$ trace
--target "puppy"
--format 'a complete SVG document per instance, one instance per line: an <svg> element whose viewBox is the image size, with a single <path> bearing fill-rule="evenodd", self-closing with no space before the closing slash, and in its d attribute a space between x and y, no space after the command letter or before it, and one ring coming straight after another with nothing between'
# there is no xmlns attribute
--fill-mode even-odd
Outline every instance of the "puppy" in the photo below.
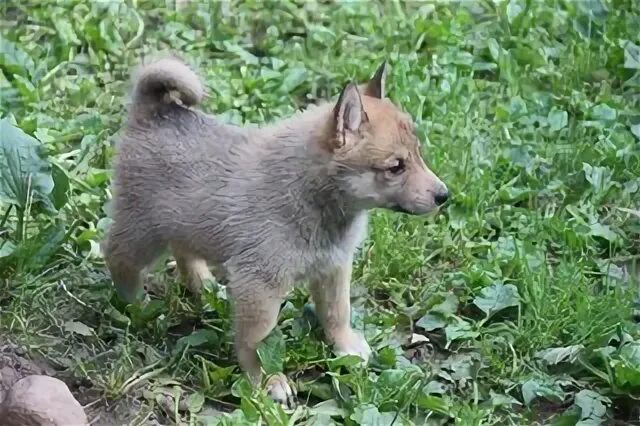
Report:
<svg viewBox="0 0 640 426"><path fill-rule="evenodd" d="M141 271L169 246L193 290L210 276L209 265L223 272L233 309L236 351L239 364L255 385L261 383L261 366L255 349L275 326L281 303L294 284L307 280L325 334L337 354L355 354L367 360L371 351L364 337L350 327L350 281L354 250L365 238L368 209L384 208L411 214L426 214L448 199L447 187L424 163L412 119L385 97L384 83L387 66L384 62L365 85L346 84L336 101L326 102L269 125L240 127L222 122L193 108L203 100L204 88L198 76L178 58L166 57L144 66L137 76L127 122L118 146L113 187L113 223L103 247L106 261L118 294L132 303L142 294ZM292 393L284 375L272 377L268 389L274 398L286 403Z"/></svg>

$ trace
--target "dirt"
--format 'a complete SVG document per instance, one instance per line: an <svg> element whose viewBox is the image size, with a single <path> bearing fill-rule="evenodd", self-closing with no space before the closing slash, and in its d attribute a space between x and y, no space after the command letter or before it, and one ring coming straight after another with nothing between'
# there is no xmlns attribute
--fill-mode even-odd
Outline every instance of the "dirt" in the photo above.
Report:
<svg viewBox="0 0 640 426"><path fill-rule="evenodd" d="M149 411L149 407L145 405L144 399L133 397L122 398L114 402L107 401L101 393L93 385L90 380L78 378L58 369L45 359L32 353L28 354L24 347L8 342L8 338L0 333L0 404L4 399L8 391L15 382L28 375L46 375L57 378L65 382L74 396L83 407L91 426L118 426L132 423L150 425L159 425L163 423L152 414L145 417L144 413ZM619 425L640 426L640 407L624 404L614 401L613 408L616 418L611 420L611 425ZM545 424L547 420L563 412L568 408L567 404L556 404L542 401L536 408L537 417L533 424Z"/></svg>
<svg viewBox="0 0 640 426"><path fill-rule="evenodd" d="M25 350L19 346L9 343L0 344L0 401L3 401L8 391L15 382L28 375L46 375L55 377L55 371L50 364L43 360L34 360L27 358Z"/></svg>
<svg viewBox="0 0 640 426"><path fill-rule="evenodd" d="M12 343L7 343L8 339L0 334L0 404L4 400L9 390L15 382L29 375L45 375L57 378L65 382L74 396L83 407L91 426L117 426L129 423L139 415L142 404L137 399L126 399L120 400L113 404L109 404L97 390L93 388L90 382L78 379L57 370L53 365L43 358L39 358L27 353L23 347ZM144 423L150 425L159 424L152 418L147 418Z"/></svg>

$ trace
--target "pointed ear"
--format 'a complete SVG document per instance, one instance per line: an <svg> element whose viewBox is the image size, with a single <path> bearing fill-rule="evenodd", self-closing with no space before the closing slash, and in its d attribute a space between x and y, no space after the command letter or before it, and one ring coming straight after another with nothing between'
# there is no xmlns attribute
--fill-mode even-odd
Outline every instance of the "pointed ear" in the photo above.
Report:
<svg viewBox="0 0 640 426"><path fill-rule="evenodd" d="M361 98L357 86L353 83L349 83L343 89L334 108L334 111L336 123L336 130L340 133L344 133L347 131L354 132L358 130L362 123L366 121L366 115L364 111Z"/></svg>
<svg viewBox="0 0 640 426"><path fill-rule="evenodd" d="M378 68L375 73L371 79L366 85L364 89L364 94L368 96L377 98L381 99L385 97L385 81L388 67L386 59Z"/></svg>
<svg viewBox="0 0 640 426"><path fill-rule="evenodd" d="M343 89L334 108L334 118L336 134L333 148L338 149L346 146L355 144L359 139L358 131L363 123L367 122L368 118L364 110L361 98L357 86L353 83L349 83Z"/></svg>

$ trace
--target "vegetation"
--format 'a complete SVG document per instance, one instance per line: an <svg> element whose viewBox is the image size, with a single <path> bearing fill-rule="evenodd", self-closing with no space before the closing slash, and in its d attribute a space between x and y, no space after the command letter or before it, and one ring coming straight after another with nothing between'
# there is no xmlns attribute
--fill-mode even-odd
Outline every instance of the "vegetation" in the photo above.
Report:
<svg viewBox="0 0 640 426"><path fill-rule="evenodd" d="M640 421L640 327L634 319L639 300L640 214L640 5L636 0L529 0L441 2L311 2L293 1L193 2L180 10L170 1L9 0L3 3L0 65L0 339L16 342L49 360L93 409L110 406L119 422L217 424L356 424L563 425L628 424ZM356 261L353 290L355 327L363 329L376 354L367 370L356 366L349 357L335 358L320 338L305 288L296 289L282 310L278 328L264 343L260 353L269 371L284 369L298 386L299 408L288 413L260 393L252 393L236 367L230 339L229 309L223 292L208 290L199 301L186 294L168 257L151 269L150 298L140 306L125 306L115 297L98 248L108 220L110 168L118 131L124 121L131 68L150 55L167 48L179 52L203 74L209 93L204 109L232 122L264 122L285 116L315 100L334 96L349 79L365 81L385 57L392 66L386 86L391 98L415 117L428 163L448 185L454 197L436 216L412 217L379 210L372 215L369 237Z"/></svg>

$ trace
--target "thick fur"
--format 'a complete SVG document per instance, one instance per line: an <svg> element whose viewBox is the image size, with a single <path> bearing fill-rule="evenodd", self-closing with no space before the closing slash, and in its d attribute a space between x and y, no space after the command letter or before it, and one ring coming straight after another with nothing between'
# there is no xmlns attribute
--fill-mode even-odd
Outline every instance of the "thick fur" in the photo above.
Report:
<svg viewBox="0 0 640 426"><path fill-rule="evenodd" d="M166 57L158 60L142 68L138 72L134 89L132 113L147 114L152 114L160 107L166 104L177 103L186 106L193 106L198 104L202 101L205 92L202 84L197 75L177 57Z"/></svg>
<svg viewBox="0 0 640 426"><path fill-rule="evenodd" d="M182 271L192 282L208 278L207 263L224 273L233 306L239 364L256 382L261 376L255 348L276 324L280 303L294 284L308 280L326 334L338 353L354 353L366 358L370 350L363 338L350 329L349 285L353 252L365 237L369 207L388 207L419 214L435 208L434 197L447 189L426 167L419 154L410 119L383 97L384 83L372 80L370 89L348 85L337 102L328 102L266 127L240 127L220 122L211 116L190 108L201 101L204 91L198 77L181 62L170 57L143 67L136 82L129 120L118 147L114 185L114 222L103 249L115 285L121 296L133 302L141 292L140 271L170 245ZM389 151L405 156L408 166L402 182L383 170L389 160ZM384 70L378 70L376 78L383 79Z"/></svg>

